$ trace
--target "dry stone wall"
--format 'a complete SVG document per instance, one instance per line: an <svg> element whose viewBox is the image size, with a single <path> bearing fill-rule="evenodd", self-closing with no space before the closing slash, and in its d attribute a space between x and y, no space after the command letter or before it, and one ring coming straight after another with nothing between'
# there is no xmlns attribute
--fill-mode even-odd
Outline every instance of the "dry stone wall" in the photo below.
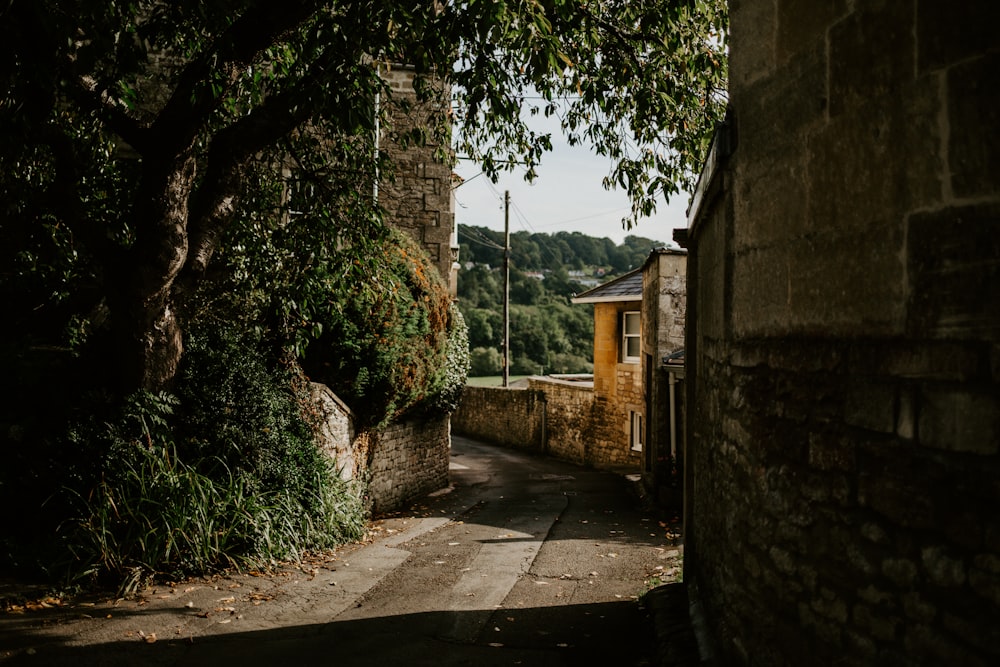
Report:
<svg viewBox="0 0 1000 667"><path fill-rule="evenodd" d="M687 377L690 405L685 576L704 603L716 648L724 664L787 665L990 665L1000 663L1000 306L1000 57L996 8L991 2L828 2L818 6L782 1L731 2L731 119L717 146L720 169L703 186L703 203L690 230Z"/></svg>
<svg viewBox="0 0 1000 667"><path fill-rule="evenodd" d="M545 452L553 457L579 464L598 465L599 456L594 447L594 430L597 425L594 418L594 392L589 383L580 383L536 377L529 379L529 386L545 395L546 416L546 437Z"/></svg>
<svg viewBox="0 0 1000 667"><path fill-rule="evenodd" d="M449 482L450 442L450 427L448 415L410 419L390 424L381 430L357 433L354 427L354 418L349 408L325 385L312 383L312 396L321 420L316 443L334 462L343 479L367 482L368 501L373 513L383 513L398 509L410 500L447 486Z"/></svg>
<svg viewBox="0 0 1000 667"><path fill-rule="evenodd" d="M459 408L453 413L451 423L455 434L472 438L493 444L541 454L544 450L545 421L546 417L545 394L539 391L516 388L465 386Z"/></svg>
<svg viewBox="0 0 1000 667"><path fill-rule="evenodd" d="M450 427L448 415L429 418L411 419L392 424L381 431L369 435L371 442L368 467L369 489L373 512L380 513L392 511L403 506L406 502L447 486L449 482L450 440Z"/></svg>
<svg viewBox="0 0 1000 667"><path fill-rule="evenodd" d="M452 427L456 434L499 445L550 456L574 463L605 469L627 467L638 470L642 454L628 449L628 414L623 417L621 405L595 397L591 383L545 377L533 377L528 380L529 388L466 387L461 404L452 417Z"/></svg>

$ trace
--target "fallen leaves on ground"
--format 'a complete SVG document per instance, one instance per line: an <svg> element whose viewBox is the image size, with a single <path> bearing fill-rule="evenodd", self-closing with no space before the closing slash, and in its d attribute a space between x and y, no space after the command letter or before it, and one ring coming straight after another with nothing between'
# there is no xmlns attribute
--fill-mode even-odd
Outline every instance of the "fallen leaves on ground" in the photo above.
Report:
<svg viewBox="0 0 1000 667"><path fill-rule="evenodd" d="M25 601L21 604L16 604L8 601L4 601L3 611L7 613L16 614L20 614L26 611L39 611L47 609L66 606L67 602L61 598L50 596Z"/></svg>

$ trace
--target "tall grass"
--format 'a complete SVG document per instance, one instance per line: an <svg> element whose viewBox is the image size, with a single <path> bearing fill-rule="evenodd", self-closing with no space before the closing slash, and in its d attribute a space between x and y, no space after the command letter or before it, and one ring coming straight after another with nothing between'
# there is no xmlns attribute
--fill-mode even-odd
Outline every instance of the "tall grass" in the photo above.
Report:
<svg viewBox="0 0 1000 667"><path fill-rule="evenodd" d="M256 569L300 557L305 550L328 548L361 537L367 517L360 487L342 480L313 440L313 430L305 416L307 405L292 370L268 360L258 341L221 327L212 333L191 336L177 396L139 392L122 400L120 411L105 420L91 419L74 430L73 441L99 458L96 473L72 487L76 517L62 525L63 544L72 560L70 571L75 580L115 582L128 594L154 575L177 577L231 568Z"/></svg>
<svg viewBox="0 0 1000 667"><path fill-rule="evenodd" d="M364 514L359 495L335 475L318 482L316 505L322 509L314 514L305 513L299 500L286 493L253 493L249 480L229 474L212 479L179 459L172 447L156 446L124 459L113 480L104 478L86 498L80 498L83 511L66 532L67 545L77 562L74 577L118 581L123 594L131 593L153 575L180 576L210 572L229 567L244 569L266 568L281 560L298 558L305 549L327 548L360 537L364 529Z"/></svg>

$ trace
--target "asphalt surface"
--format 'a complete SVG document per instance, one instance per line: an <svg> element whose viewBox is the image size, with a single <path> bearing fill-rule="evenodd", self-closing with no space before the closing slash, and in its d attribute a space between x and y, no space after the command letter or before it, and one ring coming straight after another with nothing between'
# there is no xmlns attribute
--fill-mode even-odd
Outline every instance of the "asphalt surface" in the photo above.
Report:
<svg viewBox="0 0 1000 667"><path fill-rule="evenodd" d="M548 459L533 457L456 437L452 444L451 486L415 504L410 510L376 520L368 540L278 571L198 579L151 587L132 600L35 598L28 595L0 616L0 665L292 665L303 663L345 666L574 665L660 665L654 620L639 598L650 588L678 578L682 553L668 521L641 508L624 475L591 470Z"/></svg>

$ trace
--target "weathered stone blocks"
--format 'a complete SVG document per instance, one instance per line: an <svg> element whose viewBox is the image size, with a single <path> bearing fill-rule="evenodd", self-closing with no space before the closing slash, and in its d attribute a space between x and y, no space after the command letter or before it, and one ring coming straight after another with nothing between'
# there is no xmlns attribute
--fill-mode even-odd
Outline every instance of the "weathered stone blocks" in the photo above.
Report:
<svg viewBox="0 0 1000 667"><path fill-rule="evenodd" d="M912 80L915 70L914 58L915 48L913 21L915 0L883 0L878 2L870 2L863 12L857 11L829 26L827 33L830 45L830 116L837 116L845 111L865 106L874 98L890 96L898 93L902 85Z"/></svg>
<svg viewBox="0 0 1000 667"><path fill-rule="evenodd" d="M415 418L392 424L383 430L371 435L374 439L369 456L369 491L372 501L373 512L381 513L398 509L410 500L447 486L449 478L450 446L450 426L448 414L425 418Z"/></svg>
<svg viewBox="0 0 1000 667"><path fill-rule="evenodd" d="M529 378L529 389L467 387L459 407L451 418L455 433L492 443L551 456L567 461L599 468L632 467L638 470L642 454L628 448L628 405L597 397L591 383L542 377ZM619 394L635 389L630 381L627 387L618 388Z"/></svg>
<svg viewBox="0 0 1000 667"><path fill-rule="evenodd" d="M321 416L316 444L331 458L343 479L365 482L372 511L379 513L397 509L409 500L447 486L450 455L450 430L448 414L392 423L379 431L355 432L351 410L325 385L313 383L312 398Z"/></svg>
<svg viewBox="0 0 1000 667"><path fill-rule="evenodd" d="M818 43L825 44L828 26L847 13L848 0L823 0L805 4L796 0L777 0L776 41L776 53L778 63L798 57L803 51L807 51Z"/></svg>
<svg viewBox="0 0 1000 667"><path fill-rule="evenodd" d="M467 386L464 390L460 405L452 416L452 429L457 434L512 448L540 453L544 450L544 436L546 413L544 393L536 390L506 389L499 387L479 387Z"/></svg>
<svg viewBox="0 0 1000 667"><path fill-rule="evenodd" d="M919 72L942 68L986 51L995 37L996 24L1000 19L1000 11L994 0L963 0L960 12L955 5L934 0L921 0L917 5L916 20Z"/></svg>
<svg viewBox="0 0 1000 667"><path fill-rule="evenodd" d="M996 128L1000 123L1000 106L997 101L1000 88L1000 53L995 52L982 58L958 65L951 70L948 77L949 161L952 179L951 186L955 196L972 198L995 195L1000 188L1000 137L996 131L983 131L983 128Z"/></svg>
<svg viewBox="0 0 1000 667"><path fill-rule="evenodd" d="M908 237L908 272L909 281L908 328L913 335L952 339L983 338L1000 341L1000 203L995 202L956 207L950 207L929 213L914 214L909 220Z"/></svg>
<svg viewBox="0 0 1000 667"><path fill-rule="evenodd" d="M733 0L731 7L731 115L738 130L735 152L721 163L706 191L716 193L689 227L695 321L689 322L690 429L687 473L691 482L687 553L693 589L703 592L725 660L740 664L993 664L1000 661L1000 498L1000 150L1000 48L997 4L981 0L942 3L931 0L827 0L807 6L790 0Z"/></svg>
<svg viewBox="0 0 1000 667"><path fill-rule="evenodd" d="M1000 450L1000 397L993 391L980 392L960 389L934 387L923 390L919 426L920 442L926 446L948 450L984 455L996 455Z"/></svg>

